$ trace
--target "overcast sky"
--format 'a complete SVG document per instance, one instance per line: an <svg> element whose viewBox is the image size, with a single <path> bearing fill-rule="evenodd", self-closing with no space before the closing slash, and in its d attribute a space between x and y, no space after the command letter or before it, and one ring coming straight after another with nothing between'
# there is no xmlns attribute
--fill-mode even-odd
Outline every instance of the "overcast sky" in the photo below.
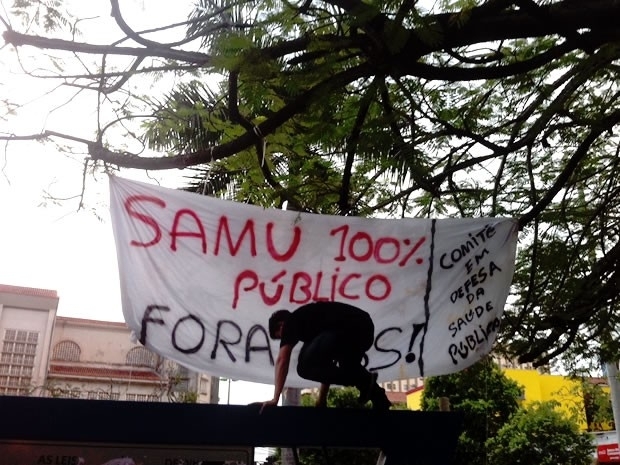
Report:
<svg viewBox="0 0 620 465"><path fill-rule="evenodd" d="M108 180L105 174L87 176L83 208L78 209L82 187L83 154L70 155L63 153L53 144L20 142L2 145L3 150L0 154L0 261L0 283L12 285L56 290L60 298L58 314L63 316L123 322L115 247L109 216ZM53 83L25 79L9 46L0 50L0 93L29 103L19 111L18 117L0 121L0 132L22 135L36 133L46 129L64 132L87 139L92 138L96 100L93 95L80 94L81 105L58 106L58 93L48 94ZM186 13L182 11L183 0L170 9L170 1L158 0L141 1L122 0L121 6L130 25L140 28L138 22L150 18L165 17L165 22L182 20ZM231 384L230 403L240 404L269 399L273 392L272 386L235 382ZM110 7L106 0L93 0L88 2L77 2L78 7L88 6L88 11L77 12L81 16L100 17L105 20L90 22L86 30L91 35L104 30ZM124 171L121 175L174 188L179 187L182 172L146 174L142 172ZM23 63L37 51L24 49L20 51ZM82 40L90 39L97 44L112 41L85 36ZM226 403L227 387L223 382L221 399ZM151 24L141 24L143 28L163 24L154 20ZM9 5L3 0L2 17Z"/></svg>
<svg viewBox="0 0 620 465"><path fill-rule="evenodd" d="M55 289L60 296L59 315L122 321L115 249L109 217L108 180L105 174L87 175L83 198L82 191L85 146L73 145L74 154L69 154L53 143L14 142L3 145L0 163L0 216L3 220L0 232L0 280L7 284ZM12 47L0 48L0 96L23 104L14 115L7 116L1 106L0 132L23 136L49 130L92 141L97 128L97 93L59 85L58 80L29 78L25 72L48 75L56 70L41 57L42 51L28 47L20 47L18 63ZM65 0L60 4L76 18L83 18L77 24L81 31L77 40L99 44L111 43L123 36L110 17L110 4L108 0ZM180 0L170 9L170 2L162 0L121 0L120 7L128 24L136 30L158 27L185 19L189 11L190 0ZM122 171L123 176L160 183L173 188L179 187L180 172L147 174L134 171ZM67 63L79 63L68 54L64 54L65 73L83 73L83 66L71 67ZM80 63L92 70L99 64L88 55L80 56ZM12 2L2 0L1 16L7 19ZM8 21L20 32L25 30L17 17L8 16ZM136 91L144 93L154 84L151 77Z"/></svg>

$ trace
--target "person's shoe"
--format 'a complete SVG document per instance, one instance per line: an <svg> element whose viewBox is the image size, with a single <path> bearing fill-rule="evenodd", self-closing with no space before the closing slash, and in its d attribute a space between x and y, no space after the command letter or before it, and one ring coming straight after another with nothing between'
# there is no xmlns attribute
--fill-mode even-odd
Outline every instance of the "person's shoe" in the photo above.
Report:
<svg viewBox="0 0 620 465"><path fill-rule="evenodd" d="M375 391L372 396L372 406L373 410L379 410L386 411L390 409L392 404L387 397L383 388L377 387Z"/></svg>
<svg viewBox="0 0 620 465"><path fill-rule="evenodd" d="M366 385L359 388L360 393L358 398L358 402L362 405L366 404L371 398L371 394L376 384L378 376L378 373L374 372L370 372L370 382Z"/></svg>

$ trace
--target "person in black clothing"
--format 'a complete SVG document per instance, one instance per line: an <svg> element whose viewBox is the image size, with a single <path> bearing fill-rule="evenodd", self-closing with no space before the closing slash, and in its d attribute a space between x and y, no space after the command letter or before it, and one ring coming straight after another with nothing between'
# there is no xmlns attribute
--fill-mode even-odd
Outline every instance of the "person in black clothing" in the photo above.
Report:
<svg viewBox="0 0 620 465"><path fill-rule="evenodd" d="M389 409L391 405L383 389L376 383L377 377L376 373L371 373L362 366L362 359L374 342L374 325L368 313L354 306L345 303L320 301L304 305L292 312L285 310L279 310L273 313L269 320L269 332L271 338L280 340L280 348L275 367L275 382L273 399L262 403L262 409L268 406L277 405L284 387L289 368L292 349L299 341L303 343L298 358L297 372L303 378L321 383L317 406L325 406L330 385L355 386L360 392L360 401L363 405L370 399L374 409Z"/></svg>

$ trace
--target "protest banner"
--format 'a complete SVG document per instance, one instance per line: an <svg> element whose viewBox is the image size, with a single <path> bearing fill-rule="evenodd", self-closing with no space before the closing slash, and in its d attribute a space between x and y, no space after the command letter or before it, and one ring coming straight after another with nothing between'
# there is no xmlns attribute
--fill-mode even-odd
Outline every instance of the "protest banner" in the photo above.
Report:
<svg viewBox="0 0 620 465"><path fill-rule="evenodd" d="M267 319L276 309L293 309L307 303L323 300L342 301L369 311L375 326L375 342L364 363L384 381L457 372L479 360L490 351L495 340L513 276L517 234L517 221L503 218L439 219L374 219L310 214L257 207L110 176L112 224L117 248L123 311L127 324L147 348L194 370L247 381L273 383L273 365L280 344L268 338ZM291 370L286 382L289 387L313 386Z"/></svg>

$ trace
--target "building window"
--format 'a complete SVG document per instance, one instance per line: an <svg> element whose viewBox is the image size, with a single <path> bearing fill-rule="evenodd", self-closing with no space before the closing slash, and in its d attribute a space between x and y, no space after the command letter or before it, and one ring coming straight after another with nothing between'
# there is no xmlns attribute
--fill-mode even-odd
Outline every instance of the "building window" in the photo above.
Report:
<svg viewBox="0 0 620 465"><path fill-rule="evenodd" d="M132 366L142 366L146 367L155 368L157 360L155 354L147 349L143 347L135 347L129 351L126 357L126 364Z"/></svg>
<svg viewBox="0 0 620 465"><path fill-rule="evenodd" d="M98 390L100 391L89 391L88 394L87 398L91 400L119 400L120 396L120 394L106 391Z"/></svg>
<svg viewBox="0 0 620 465"><path fill-rule="evenodd" d="M172 391L177 392L185 392L189 391L190 387L189 370L185 367L178 365L177 366L176 372L173 372L168 376L172 386Z"/></svg>
<svg viewBox="0 0 620 465"><path fill-rule="evenodd" d="M158 396L151 394L133 394L127 393L126 396L126 400L130 401L149 402L155 402L159 400Z"/></svg>
<svg viewBox="0 0 620 465"><path fill-rule="evenodd" d="M48 392L50 397L59 398L81 398L81 392L80 388L74 387L76 388L66 387L64 388L57 386L50 387Z"/></svg>
<svg viewBox="0 0 620 465"><path fill-rule="evenodd" d="M52 360L65 361L77 362L80 360L81 350L78 344L72 341L66 340L60 342L56 344L53 350L52 356Z"/></svg>
<svg viewBox="0 0 620 465"><path fill-rule="evenodd" d="M34 363L39 336L39 332L13 329L6 329L2 343L2 350L0 354L0 394L24 395L29 393L31 385L34 368Z"/></svg>
<svg viewBox="0 0 620 465"><path fill-rule="evenodd" d="M207 378L201 378L200 381L200 394L204 394L205 395L209 393L209 379Z"/></svg>
<svg viewBox="0 0 620 465"><path fill-rule="evenodd" d="M398 390L397 383L393 382L388 382L384 384L384 388L386 391L397 392Z"/></svg>

